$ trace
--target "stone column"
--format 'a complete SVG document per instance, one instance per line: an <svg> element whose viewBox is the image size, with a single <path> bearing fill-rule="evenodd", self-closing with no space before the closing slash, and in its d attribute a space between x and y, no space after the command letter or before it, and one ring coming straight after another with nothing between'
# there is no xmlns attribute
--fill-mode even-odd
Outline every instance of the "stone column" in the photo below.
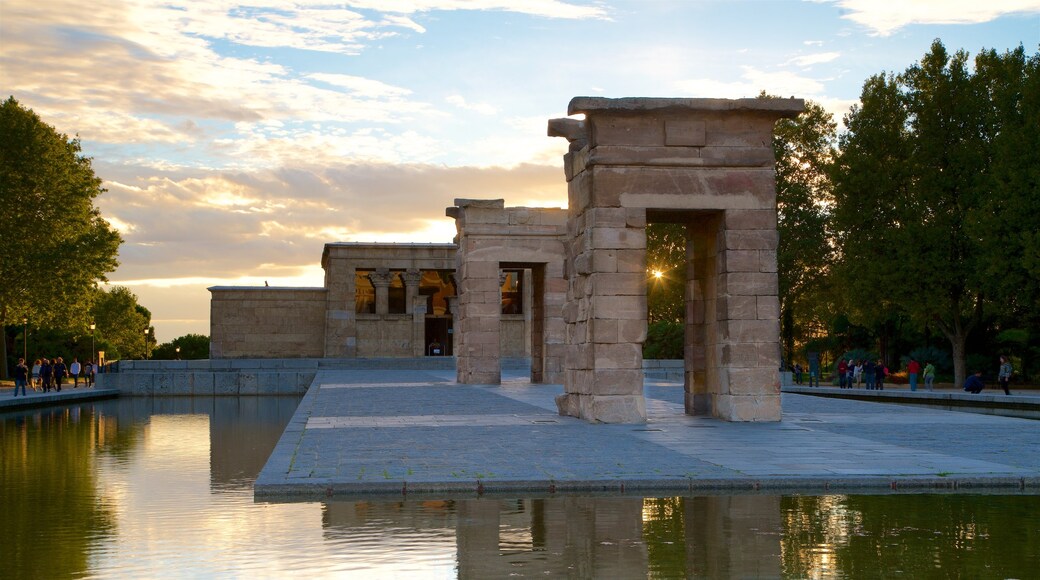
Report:
<svg viewBox="0 0 1040 580"><path fill-rule="evenodd" d="M712 415L712 396L709 385L718 385L718 367L715 357L717 337L716 307L717 283L716 276L717 242L721 215L700 216L686 225L687 243L685 330L684 361L685 365L685 412L691 415Z"/></svg>
<svg viewBox="0 0 1040 580"><path fill-rule="evenodd" d="M466 384L497 384L501 382L500 343L501 288L498 262L467 261L460 264L458 306L459 314L456 320L457 331L460 340L455 351L458 382Z"/></svg>
<svg viewBox="0 0 1040 580"><path fill-rule="evenodd" d="M388 294L388 289L392 282L394 274L390 272L388 268L378 268L375 272L371 273L369 277L375 289L375 313L379 315L385 315L389 313Z"/></svg>
<svg viewBox="0 0 1040 580"><path fill-rule="evenodd" d="M413 304L418 293L421 276L420 270L416 269L409 269L401 275L403 283L405 287L405 302L406 314L413 314Z"/></svg>
<svg viewBox="0 0 1040 580"><path fill-rule="evenodd" d="M763 210L726 210L718 237L717 274L717 342L715 348L719 389L713 404L713 413L720 418L732 421L779 421L781 417L779 373L779 310L776 250L778 242L775 209Z"/></svg>
<svg viewBox="0 0 1040 580"><path fill-rule="evenodd" d="M446 352L450 353L454 356L457 351L455 346L459 343L456 339L457 331L455 328L458 320L457 314L459 310L458 301L458 296L453 296L448 298L447 299L447 312L451 317L451 326L449 330L448 343Z"/></svg>

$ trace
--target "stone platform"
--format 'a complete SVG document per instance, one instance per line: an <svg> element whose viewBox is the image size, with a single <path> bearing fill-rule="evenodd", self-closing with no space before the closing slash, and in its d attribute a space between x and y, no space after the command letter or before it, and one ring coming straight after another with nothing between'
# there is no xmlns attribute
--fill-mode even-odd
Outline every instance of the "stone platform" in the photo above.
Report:
<svg viewBox="0 0 1040 580"><path fill-rule="evenodd" d="M311 500L327 496L402 495L469 497L478 494L529 494L621 492L676 493L698 490L798 489L813 492L838 489L928 489L1001 488L1040 491L1040 424L1033 420L956 412L923 407L783 394L783 422L737 423L684 415L682 383L648 380L646 384L648 423L639 425L594 424L557 414L553 398L562 392L561 385L535 385L516 373L504 372L501 386L456 384L454 372L446 370L321 370L316 377L254 486L257 500Z"/></svg>

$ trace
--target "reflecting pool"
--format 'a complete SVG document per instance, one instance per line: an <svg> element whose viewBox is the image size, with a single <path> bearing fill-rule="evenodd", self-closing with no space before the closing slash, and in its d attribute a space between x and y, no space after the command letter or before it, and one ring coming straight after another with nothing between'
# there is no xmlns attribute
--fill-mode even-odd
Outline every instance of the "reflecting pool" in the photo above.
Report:
<svg viewBox="0 0 1040 580"><path fill-rule="evenodd" d="M122 399L0 416L0 578L143 578L426 577L439 578L555 577L666 578L785 577L796 578L901 577L1031 578L1040 570L1040 495L929 494L782 496L760 494L683 497L554 496L516 499L478 498L456 500L350 501L274 504L253 502L251 485L299 402L296 398L217 398Z"/></svg>

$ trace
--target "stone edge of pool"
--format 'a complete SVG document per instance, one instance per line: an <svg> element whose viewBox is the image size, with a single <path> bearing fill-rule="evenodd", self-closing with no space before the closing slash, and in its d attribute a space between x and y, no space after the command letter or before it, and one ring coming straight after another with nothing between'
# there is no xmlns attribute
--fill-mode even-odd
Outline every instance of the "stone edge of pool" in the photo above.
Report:
<svg viewBox="0 0 1040 580"><path fill-rule="evenodd" d="M1040 477L1003 476L933 477L914 476L898 477L878 476L825 478L817 477L779 477L762 477L697 479L657 479L561 481L545 480L472 480L464 482L419 482L397 481L356 483L331 480L302 483L269 482L258 479L254 485L254 500L259 502L312 501L330 498L345 499L362 499L374 497L397 497L438 495L439 499L460 496L506 495L520 493L552 496L556 494L589 493L616 495L639 493L716 492L737 493L782 491L815 495L833 492L889 492L908 491L949 492L1022 491L1040 494Z"/></svg>

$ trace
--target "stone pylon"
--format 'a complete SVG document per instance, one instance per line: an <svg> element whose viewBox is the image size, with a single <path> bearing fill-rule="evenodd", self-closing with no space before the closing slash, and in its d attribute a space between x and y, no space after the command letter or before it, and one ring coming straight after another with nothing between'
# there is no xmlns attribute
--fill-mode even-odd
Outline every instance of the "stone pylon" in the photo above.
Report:
<svg viewBox="0 0 1040 580"><path fill-rule="evenodd" d="M565 159L569 204L566 252L567 303L564 309L567 343L564 370L565 393L556 400L562 414L608 423L636 423L646 421L641 347L646 337L646 221L685 223L688 231L686 298L686 411L690 414L708 414L735 421L779 421L779 315L776 264L776 201L772 128L777 119L796 116L805 106L800 99L696 99L575 97L569 105L568 115L585 114L585 120L561 119L549 121L549 135L566 137L572 143Z"/></svg>

